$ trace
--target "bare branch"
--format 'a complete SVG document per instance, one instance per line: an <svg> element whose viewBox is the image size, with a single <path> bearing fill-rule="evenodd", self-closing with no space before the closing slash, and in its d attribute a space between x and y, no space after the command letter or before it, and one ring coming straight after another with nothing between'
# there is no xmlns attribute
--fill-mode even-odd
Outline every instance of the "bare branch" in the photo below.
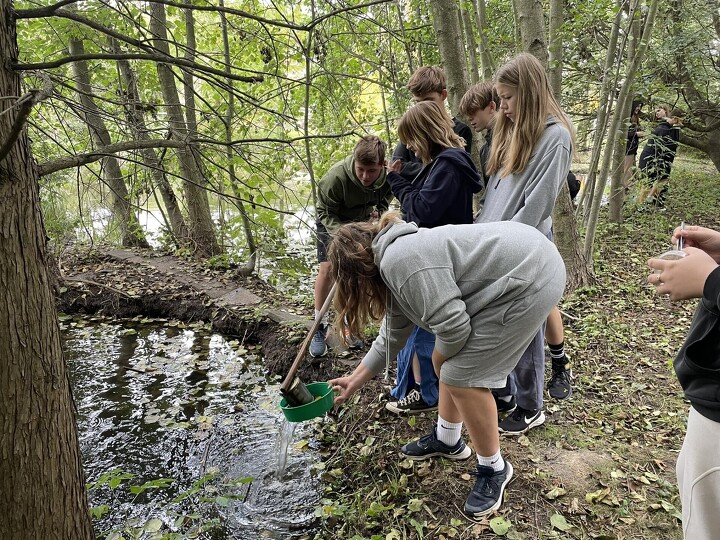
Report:
<svg viewBox="0 0 720 540"><path fill-rule="evenodd" d="M223 71L183 59L162 54L132 53L111 54L101 53L90 53L80 55L63 57L53 61L34 63L19 63L15 62L11 64L11 68L17 71L26 71L52 69L73 62L92 60L144 60L174 65L198 70L198 71L231 78L238 81L252 83L261 82L265 79L263 75L245 76L228 74Z"/></svg>
<svg viewBox="0 0 720 540"><path fill-rule="evenodd" d="M40 176L45 176L60 170L76 167L97 161L107 156L126 151L148 148L182 148L188 145L188 142L182 141L161 139L159 140L151 140L129 141L110 144L87 153L68 156L43 163L38 166Z"/></svg>

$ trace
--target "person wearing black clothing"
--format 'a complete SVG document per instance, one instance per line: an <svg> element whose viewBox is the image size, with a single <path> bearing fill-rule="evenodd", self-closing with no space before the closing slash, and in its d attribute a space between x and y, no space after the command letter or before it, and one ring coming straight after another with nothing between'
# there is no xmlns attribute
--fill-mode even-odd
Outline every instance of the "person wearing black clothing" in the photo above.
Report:
<svg viewBox="0 0 720 540"><path fill-rule="evenodd" d="M640 204L647 202L662 207L662 196L667 189L667 182L677 150L683 114L682 110L676 109L671 112L667 106L661 106L656 109L656 117L661 120L659 125L655 128L640 157L639 166L646 179L646 185L642 187L637 198Z"/></svg>
<svg viewBox="0 0 720 540"><path fill-rule="evenodd" d="M633 175L633 168L635 164L636 155L639 147L639 140L646 134L642 131L639 118L644 103L640 101L633 101L630 116L630 123L628 127L626 147L626 153L624 161L624 171L622 183L626 193L629 189L629 182Z"/></svg>
<svg viewBox="0 0 720 540"><path fill-rule="evenodd" d="M688 226L674 230L673 240L676 244L681 237L684 242L686 256L676 260L650 259L647 264L655 271L647 278L659 294L668 294L672 300L700 298L688 334L674 361L674 368L686 400L690 402L686 434L677 460L676 469L679 492L682 508L682 527L685 540L717 540L720 529L720 454L716 445L720 437L720 232L699 226Z"/></svg>

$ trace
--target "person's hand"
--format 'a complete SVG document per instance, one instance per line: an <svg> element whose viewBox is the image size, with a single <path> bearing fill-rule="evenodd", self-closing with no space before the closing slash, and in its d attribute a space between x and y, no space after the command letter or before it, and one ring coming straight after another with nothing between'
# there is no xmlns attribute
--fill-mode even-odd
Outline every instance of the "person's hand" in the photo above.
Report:
<svg viewBox="0 0 720 540"><path fill-rule="evenodd" d="M361 363L360 363L351 375L329 380L328 384L333 391L337 394L334 400L334 405L339 405L345 402L369 380L373 377L373 373Z"/></svg>
<svg viewBox="0 0 720 540"><path fill-rule="evenodd" d="M689 247L683 250L688 256L676 260L656 259L650 259L647 263L649 267L659 271L649 275L646 280L656 287L656 292L660 294L668 294L672 300L679 300L702 297L705 283L709 274L719 265L710 255L700 249Z"/></svg>
<svg viewBox="0 0 720 540"><path fill-rule="evenodd" d="M720 232L708 228L692 225L683 228L679 227L674 230L672 238L673 243L677 244L679 237L683 238L684 247L694 247L705 251L715 262L720 264Z"/></svg>
<svg viewBox="0 0 720 540"><path fill-rule="evenodd" d="M346 401L356 392L359 387L354 382L353 377L351 374L350 376L342 377L330 380L328 383L331 388L336 394L334 401L334 405L340 405Z"/></svg>
<svg viewBox="0 0 720 540"><path fill-rule="evenodd" d="M636 136L639 138L641 138L645 136L645 132L643 131L636 131Z"/></svg>
<svg viewBox="0 0 720 540"><path fill-rule="evenodd" d="M400 173L403 167L403 162L399 159L393 161L386 167L388 172L393 172Z"/></svg>

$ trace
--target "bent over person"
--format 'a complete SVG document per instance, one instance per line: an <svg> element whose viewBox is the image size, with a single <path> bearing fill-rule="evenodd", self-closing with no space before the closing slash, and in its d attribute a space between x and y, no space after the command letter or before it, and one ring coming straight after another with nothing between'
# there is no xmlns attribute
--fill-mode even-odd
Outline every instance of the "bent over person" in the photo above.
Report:
<svg viewBox="0 0 720 540"><path fill-rule="evenodd" d="M505 487L513 477L513 466L501 457L496 404L489 389L503 387L508 375L563 292L565 281L564 263L553 243L532 227L518 223L491 223L472 225L448 225L426 230L400 220L396 212L389 212L377 223L354 223L341 227L331 242L328 255L332 275L337 276L335 303L338 324L351 333L359 332L369 318L379 320L384 317L378 336L352 375L331 380L330 384L337 393L335 404L343 403L384 367L399 351L416 325L436 335L431 360L440 380L438 423L429 434L402 447L401 452L410 459L422 460L438 456L456 460L470 458L471 452L460 436L464 422L478 458L477 480L466 501L464 511L472 517L480 517L500 507Z"/></svg>

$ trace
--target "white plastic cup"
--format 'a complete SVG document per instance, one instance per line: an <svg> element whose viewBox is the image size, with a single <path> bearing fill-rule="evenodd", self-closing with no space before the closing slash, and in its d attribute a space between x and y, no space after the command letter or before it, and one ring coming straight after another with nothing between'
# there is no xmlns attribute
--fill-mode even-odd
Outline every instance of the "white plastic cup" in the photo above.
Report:
<svg viewBox="0 0 720 540"><path fill-rule="evenodd" d="M685 257L688 255L683 251L679 250L675 249L676 250L670 250L654 258L668 260L677 260ZM655 268L654 273L657 274L661 273L661 270Z"/></svg>

